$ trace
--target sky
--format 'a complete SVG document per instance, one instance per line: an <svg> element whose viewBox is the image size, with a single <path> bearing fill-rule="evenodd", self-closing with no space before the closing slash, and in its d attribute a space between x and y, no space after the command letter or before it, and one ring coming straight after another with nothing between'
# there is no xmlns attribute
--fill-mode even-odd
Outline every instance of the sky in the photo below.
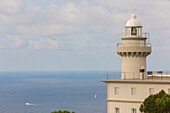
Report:
<svg viewBox="0 0 170 113"><path fill-rule="evenodd" d="M93 71L91 70L100 71L106 70L113 71L121 71L121 57L116 52L116 43L121 43L121 32L124 32L126 22L130 19L133 8L136 8L136 14L138 19L140 19L143 26L143 31L150 33L150 41L152 45L152 51L151 55L147 57L147 66L148 70L156 71L161 70L166 71L170 70L170 1L168 0L96 0L0 0L1 4L0 5L0 71ZM57 40L50 40L49 36L54 38Z"/></svg>

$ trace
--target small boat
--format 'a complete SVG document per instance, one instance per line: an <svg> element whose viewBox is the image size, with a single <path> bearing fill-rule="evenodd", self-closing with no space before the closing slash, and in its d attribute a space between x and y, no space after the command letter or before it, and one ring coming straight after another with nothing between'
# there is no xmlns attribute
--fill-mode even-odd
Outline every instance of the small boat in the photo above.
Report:
<svg viewBox="0 0 170 113"><path fill-rule="evenodd" d="M25 103L25 105L33 105L30 103Z"/></svg>
<svg viewBox="0 0 170 113"><path fill-rule="evenodd" d="M95 94L94 98L96 98L98 96Z"/></svg>

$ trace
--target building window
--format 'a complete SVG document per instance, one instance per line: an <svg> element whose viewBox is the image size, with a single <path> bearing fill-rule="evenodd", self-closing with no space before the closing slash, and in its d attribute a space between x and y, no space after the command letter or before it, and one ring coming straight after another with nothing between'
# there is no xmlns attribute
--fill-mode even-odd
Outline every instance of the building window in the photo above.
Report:
<svg viewBox="0 0 170 113"><path fill-rule="evenodd" d="M168 94L170 95L170 87L168 90Z"/></svg>
<svg viewBox="0 0 170 113"><path fill-rule="evenodd" d="M119 110L120 112L119 108L115 108L116 113L120 113Z"/></svg>
<svg viewBox="0 0 170 113"><path fill-rule="evenodd" d="M149 94L151 94L149 95L154 94L154 88L149 88Z"/></svg>
<svg viewBox="0 0 170 113"><path fill-rule="evenodd" d="M119 87L115 87L115 95L118 95L119 93Z"/></svg>
<svg viewBox="0 0 170 113"><path fill-rule="evenodd" d="M133 108L132 111L132 113L136 113L136 109Z"/></svg>
<svg viewBox="0 0 170 113"><path fill-rule="evenodd" d="M136 88L131 88L131 95L136 95Z"/></svg>

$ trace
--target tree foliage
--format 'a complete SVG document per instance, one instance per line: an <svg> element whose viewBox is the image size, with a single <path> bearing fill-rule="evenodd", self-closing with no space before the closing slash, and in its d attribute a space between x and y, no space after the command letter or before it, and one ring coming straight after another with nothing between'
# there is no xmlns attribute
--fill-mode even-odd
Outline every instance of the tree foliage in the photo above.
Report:
<svg viewBox="0 0 170 113"><path fill-rule="evenodd" d="M141 104L140 109L141 112L150 113L170 113L170 95L169 95L163 90L162 89L159 93L152 95L149 96L149 97L144 100L143 104Z"/></svg>
<svg viewBox="0 0 170 113"><path fill-rule="evenodd" d="M60 111L55 111L50 113L76 113L74 111L72 112L64 110L65 111L58 110Z"/></svg>

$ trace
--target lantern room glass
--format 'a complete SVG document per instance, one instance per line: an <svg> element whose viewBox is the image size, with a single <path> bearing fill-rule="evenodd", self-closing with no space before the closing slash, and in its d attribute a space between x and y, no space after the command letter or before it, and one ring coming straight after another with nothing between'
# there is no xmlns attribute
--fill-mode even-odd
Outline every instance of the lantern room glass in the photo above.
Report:
<svg viewBox="0 0 170 113"><path fill-rule="evenodd" d="M126 27L125 31L125 35L126 37L135 36L142 36L142 27Z"/></svg>

